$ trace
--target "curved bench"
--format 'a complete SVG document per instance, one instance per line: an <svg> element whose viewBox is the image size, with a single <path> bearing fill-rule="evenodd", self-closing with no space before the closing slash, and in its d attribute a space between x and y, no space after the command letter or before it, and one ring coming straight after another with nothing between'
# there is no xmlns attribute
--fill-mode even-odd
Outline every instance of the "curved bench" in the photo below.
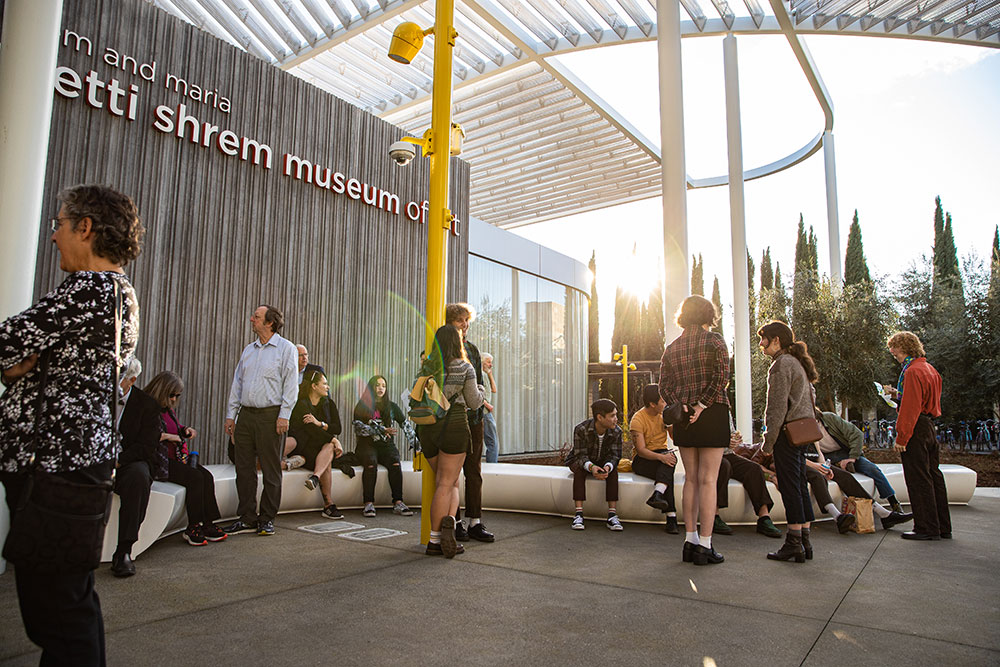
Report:
<svg viewBox="0 0 1000 667"><path fill-rule="evenodd" d="M483 463L483 508L491 510L569 516L573 514L572 475L566 467L558 466ZM137 556L162 537L180 532L186 527L185 490L181 486L166 482L153 482L148 509L131 555ZM652 480L630 473L620 473L618 512L624 521L644 523L662 523L662 514L644 504L652 489ZM310 472L299 469L283 473L281 513L322 510L321 491L305 489L304 483ZM958 465L944 464L939 467L945 476L950 504L968 504L976 490L976 471ZM208 465L215 479L216 496L223 519L236 517L237 506L234 465ZM754 525L756 517L742 485L731 479L728 486L729 506L719 512L725 522L735 525ZM355 467L356 475L351 479L337 469L333 471L333 497L338 507L349 509L362 507L361 468ZM585 516L602 519L606 514L603 482L591 478L587 483L587 500L584 504ZM421 478L409 462L402 462L403 496L406 503L415 507L420 506ZM103 559L109 563L117 542L119 498L115 495L104 544ZM881 468L903 504L909 502L901 464L880 464ZM386 468L379 466L375 492L376 506L386 507L392 503ZM4 487L0 484L0 542L5 539L9 528L8 510L4 498ZM783 522L785 518L780 496L773 484L767 483L774 504L771 515L774 522ZM681 507L684 478L683 469L675 473L675 497L677 508ZM855 473L856 478L870 494L874 494L874 481L870 478ZM838 485L830 481L831 495L836 503L842 498ZM813 502L817 517L825 516ZM464 502L464 485L460 485L461 493ZM263 486L258 482L258 497Z"/></svg>

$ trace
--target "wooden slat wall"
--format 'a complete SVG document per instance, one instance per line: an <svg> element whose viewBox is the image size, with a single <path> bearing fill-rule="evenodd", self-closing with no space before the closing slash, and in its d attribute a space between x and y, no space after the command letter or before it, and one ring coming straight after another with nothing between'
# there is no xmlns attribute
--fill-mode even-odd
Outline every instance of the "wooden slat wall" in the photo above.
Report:
<svg viewBox="0 0 1000 667"><path fill-rule="evenodd" d="M93 68L103 82L114 76L126 90L133 83L140 86L138 115L134 122L87 105L84 98L55 97L43 219L56 215L56 195L62 187L84 182L104 182L134 197L148 230L141 258L127 269L141 300L141 330L138 354L145 367L140 386L162 370L173 370L186 380L179 418L198 429L202 461L217 463L225 459L223 424L229 386L241 349L253 339L248 317L259 303L270 303L285 312L285 337L308 345L312 362L325 366L345 425L344 444L349 451L354 444L348 423L361 386L375 371L387 375L394 398L411 383L423 343L427 226L282 175L282 154L289 152L400 196L401 205L427 198L427 162L419 159L402 169L387 158L387 146L403 135L398 129L139 0L98 0L66 3L63 26L93 40L93 55L60 46L58 63L84 75ZM155 106L186 102L188 114L269 145L274 152L271 170L153 129ZM167 71L232 99L229 115L163 87ZM449 299L464 299L467 287L467 236L449 239ZM64 278L45 230L40 233L35 296L41 296ZM156 82L114 68L100 58L105 46L156 65ZM462 221L468 218L469 165L452 160L451 208Z"/></svg>

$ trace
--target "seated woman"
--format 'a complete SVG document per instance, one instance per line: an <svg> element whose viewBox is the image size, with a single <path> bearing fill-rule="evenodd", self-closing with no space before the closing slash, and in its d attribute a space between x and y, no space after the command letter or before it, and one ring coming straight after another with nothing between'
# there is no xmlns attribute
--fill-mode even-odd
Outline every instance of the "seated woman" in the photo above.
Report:
<svg viewBox="0 0 1000 667"><path fill-rule="evenodd" d="M316 371L309 371L300 386L298 401L293 409L289 425L289 435L295 439L294 453L304 458L306 466L314 470L304 484L309 491L320 487L324 503L323 516L330 519L342 519L343 515L332 501L332 478L331 465L334 459L342 456L343 449L337 437L341 431L341 424L337 405L328 397L329 385L324 373Z"/></svg>
<svg viewBox="0 0 1000 667"><path fill-rule="evenodd" d="M192 546L205 546L208 541L217 542L224 540L228 536L213 523L221 517L215 493L215 486L213 474L200 464L190 465L188 442L197 436L197 431L180 423L174 412L184 389L183 381L175 373L164 371L155 376L144 389L161 407L160 419L162 426L161 442L166 442L168 454L168 481L186 487L185 502L189 524L184 533L185 540Z"/></svg>
<svg viewBox="0 0 1000 667"><path fill-rule="evenodd" d="M400 454L393 439L398 431L392 424L404 425L405 417L400 407L387 397L387 382L384 376L375 375L369 381L360 399L354 409L354 423L357 442L355 453L363 467L362 479L364 508L363 515L367 517L375 517L374 497L378 463L387 468L393 503L393 513L411 517L414 513L404 503L402 497L402 477L400 463Z"/></svg>

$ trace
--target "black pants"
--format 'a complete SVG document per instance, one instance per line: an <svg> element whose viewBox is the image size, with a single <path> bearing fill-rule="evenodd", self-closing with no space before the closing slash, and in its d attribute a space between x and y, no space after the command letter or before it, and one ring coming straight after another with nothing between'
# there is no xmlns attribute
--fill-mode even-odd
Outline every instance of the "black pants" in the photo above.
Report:
<svg viewBox="0 0 1000 667"><path fill-rule="evenodd" d="M588 472L580 465L575 463L569 466L574 475L573 488L573 497L574 501L586 501L586 481L592 477L592 473ZM616 502L619 498L619 482L617 469L614 469L605 480L606 484L606 488L605 497L607 502Z"/></svg>
<svg viewBox="0 0 1000 667"><path fill-rule="evenodd" d="M733 453L727 453L723 456L720 467L717 490L718 508L728 507L728 479L735 479L741 483L752 504L755 513L758 517L762 508L766 506L769 512L773 506L773 502L767 490L763 468L754 462Z"/></svg>
<svg viewBox="0 0 1000 667"><path fill-rule="evenodd" d="M186 490L185 499L189 529L199 524L213 522L219 519L221 514L216 500L214 478L211 472L203 466L199 465L195 468L172 459L168 461L169 469L168 481L184 486Z"/></svg>
<svg viewBox="0 0 1000 667"><path fill-rule="evenodd" d="M22 619L28 638L42 649L41 665L61 665L104 666L106 662L103 618L98 595L94 587L94 572L55 575L33 573L26 567L18 567L14 564L14 576ZM79 470L59 474L70 481L90 483L111 479L111 466L110 462ZM6 489L6 499L13 519L16 503L23 487L23 474L0 473Z"/></svg>
<svg viewBox="0 0 1000 667"><path fill-rule="evenodd" d="M362 476L363 496L363 503L374 502L375 487L377 479L377 465L381 464L387 468L390 487L393 501L402 501L402 477L400 465L400 455L393 442L382 442L376 443L370 438L359 438L355 453L363 468Z"/></svg>
<svg viewBox="0 0 1000 667"><path fill-rule="evenodd" d="M804 448L791 445L782 432L774 445L773 456L778 488L781 495L786 515L786 519L789 524L801 524L813 521L815 517L813 512L806 475Z"/></svg>
<svg viewBox="0 0 1000 667"><path fill-rule="evenodd" d="M936 440L934 425L927 416L921 414L916 423L913 434L901 456L904 476L914 517L913 531L919 533L934 535L951 533L952 529L945 480L939 468L939 446Z"/></svg>
<svg viewBox="0 0 1000 667"><path fill-rule="evenodd" d="M469 426L472 442L472 450L466 457L463 467L465 478L465 498L466 504L465 513L468 518L482 518L482 486L483 482L481 469L484 446L484 424L481 420L474 424L470 422Z"/></svg>
<svg viewBox="0 0 1000 667"><path fill-rule="evenodd" d="M145 517L148 505L152 480L149 464L144 461L134 461L117 468L115 479L115 491L120 497L117 554L130 553L133 545L137 540L140 527Z"/></svg>
<svg viewBox="0 0 1000 667"><path fill-rule="evenodd" d="M632 462L632 472L641 476L652 479L657 483L661 483L666 484L667 490L663 493L668 503L668 512L676 512L674 496L674 483L673 479L675 470L675 466L670 466L660 461L644 458L636 455Z"/></svg>
<svg viewBox="0 0 1000 667"><path fill-rule="evenodd" d="M831 469L834 476L833 480L838 486L844 495L861 498L872 498L852 474L834 465ZM827 513L825 508L827 504L834 504L829 491L828 479L812 468L807 467L807 480L817 503L823 512Z"/></svg>
<svg viewBox="0 0 1000 667"><path fill-rule="evenodd" d="M281 458L282 438L276 430L280 406L264 408L241 407L234 434L236 465L236 478L239 519L248 525L275 520L280 504L282 477L280 465ZM256 499L257 485L256 464L259 458L263 481L263 489L258 516Z"/></svg>

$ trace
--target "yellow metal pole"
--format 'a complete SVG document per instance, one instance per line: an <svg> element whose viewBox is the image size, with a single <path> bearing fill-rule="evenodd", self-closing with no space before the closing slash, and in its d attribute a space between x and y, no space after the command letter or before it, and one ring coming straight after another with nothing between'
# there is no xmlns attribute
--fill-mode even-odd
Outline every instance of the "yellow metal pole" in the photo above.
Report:
<svg viewBox="0 0 1000 667"><path fill-rule="evenodd" d="M623 371L623 412L622 419L626 426L625 431L630 430L627 428L628 420L628 384L627 380L628 370L628 347L626 343L622 348L622 360L621 360Z"/></svg>
<svg viewBox="0 0 1000 667"><path fill-rule="evenodd" d="M449 174L451 143L452 53L457 34L453 27L454 0L437 0L434 33L432 116L429 157L430 163L430 186L428 232L428 263L426 289L426 353L429 357L433 350L434 333L444 322L446 299L447 254L446 235L450 228L452 215L448 207ZM436 488L434 472L425 464L422 471L421 516L421 544L427 544L430 533L430 505Z"/></svg>

